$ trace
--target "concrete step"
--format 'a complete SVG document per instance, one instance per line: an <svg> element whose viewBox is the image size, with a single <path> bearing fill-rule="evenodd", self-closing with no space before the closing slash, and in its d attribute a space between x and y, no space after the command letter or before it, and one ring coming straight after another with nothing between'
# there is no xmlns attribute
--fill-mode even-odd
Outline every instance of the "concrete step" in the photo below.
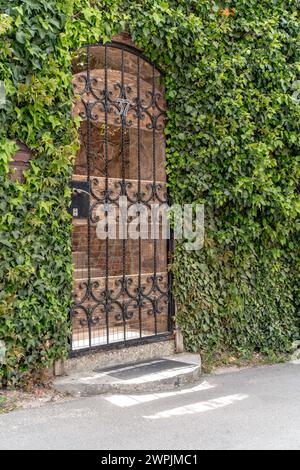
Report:
<svg viewBox="0 0 300 470"><path fill-rule="evenodd" d="M126 394L135 393L156 392L164 390L173 390L175 388L196 382L201 377L201 359L199 355L186 353L182 353L137 363L122 364L103 369L97 367L91 371L72 373L69 375L55 379L54 386L57 391L70 394L76 397L83 397L103 394L118 393Z"/></svg>

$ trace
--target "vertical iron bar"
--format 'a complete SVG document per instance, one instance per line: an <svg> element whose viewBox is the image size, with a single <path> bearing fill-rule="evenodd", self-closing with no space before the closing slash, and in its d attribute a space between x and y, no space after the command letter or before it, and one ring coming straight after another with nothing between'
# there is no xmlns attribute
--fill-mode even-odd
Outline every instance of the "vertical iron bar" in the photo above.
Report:
<svg viewBox="0 0 300 470"><path fill-rule="evenodd" d="M90 188L91 182L91 170L90 166L91 150L91 113L89 99L88 95L88 104L87 123L88 127L87 132L87 178ZM91 203L91 197L89 194L89 216L87 221L88 227L88 241L87 239L88 247L88 299L90 302L91 288L92 288L91 284L91 219L92 214L90 213ZM88 90L88 94L90 94L90 88L91 84L90 77L90 45L87 48L87 76ZM93 346L92 345L92 330L91 332L92 324L92 319L90 316L90 305L88 308L88 325L89 343L89 347Z"/></svg>
<svg viewBox="0 0 300 470"><path fill-rule="evenodd" d="M152 123L153 127L153 190L154 194L153 194L153 198L155 201L154 195L156 193L156 128L157 124L156 122L155 115L153 115ZM154 259L153 263L154 273L154 284L156 287L157 279L157 241L154 237L153 244L153 253ZM155 85L155 74L156 70L154 64L152 67L152 97L153 113L155 110L155 94L156 90ZM158 332L157 323L157 312L155 307L154 311L155 325L155 336ZM158 219L158 229L160 229L159 225L160 221ZM154 289L154 295L156 291L157 293L157 289Z"/></svg>
<svg viewBox="0 0 300 470"><path fill-rule="evenodd" d="M168 295L168 311L167 309L168 315L168 332L172 333L174 326L174 312L175 308L173 294L173 275L169 268L169 262L171 262L171 258L174 252L174 236L173 231L171 231L170 238L170 240L168 240L167 248L168 254L168 291L167 289Z"/></svg>
<svg viewBox="0 0 300 470"><path fill-rule="evenodd" d="M138 123L138 182L138 202L140 205L141 197L141 147L140 149L141 143L141 135L140 128L141 112L140 89L140 55L137 58L137 101ZM141 242L141 232L139 235L139 261L138 288L138 292L139 300L138 298L139 312L139 333L141 339L142 337L142 318L141 303L142 299L141 292L141 286L142 264L141 253L142 249Z"/></svg>
<svg viewBox="0 0 300 470"><path fill-rule="evenodd" d="M105 43L105 66L104 64L105 72L105 88L104 92L105 96L105 134L104 138L105 148L105 202L106 206L105 208L106 212L105 215L108 216L108 202L109 204L108 195L109 190L108 167L108 115L109 109L108 96L109 92L108 87L108 48ZM105 305L106 330L107 340L107 344L111 343L110 342L110 336L109 313L109 303L108 299L109 289L109 246L108 233L105 242Z"/></svg>
<svg viewBox="0 0 300 470"><path fill-rule="evenodd" d="M121 121L122 126L121 135L121 167L122 189L121 193L123 197L126 195L125 168L125 157L124 153L125 147L125 132L126 118L126 114L122 114ZM126 239L122 239L122 266L123 276L122 281L124 296L127 289L125 289L126 281ZM124 80L124 48L121 51L121 90L122 90L121 94L123 99L126 99L125 85ZM126 329L125 306L125 299L123 299L122 309L123 321L124 337L124 341L126 341Z"/></svg>

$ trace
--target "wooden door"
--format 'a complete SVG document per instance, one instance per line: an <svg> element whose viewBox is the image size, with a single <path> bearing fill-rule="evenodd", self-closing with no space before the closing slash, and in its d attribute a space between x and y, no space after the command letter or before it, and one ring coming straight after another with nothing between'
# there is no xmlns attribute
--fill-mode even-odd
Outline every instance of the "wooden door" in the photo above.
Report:
<svg viewBox="0 0 300 470"><path fill-rule="evenodd" d="M99 237L99 214L118 213L125 197L129 211L136 205L150 215L153 204L164 206L168 203L166 182L164 130L165 126L166 108L161 73L138 50L118 42L114 42L104 45L91 45L83 49L74 62L74 72L73 79L75 94L74 114L81 117L80 132L80 149L78 153L73 176L73 251L74 273L74 306L72 310L73 337L72 348L79 351L124 343L151 340L171 333L172 304L170 275L168 271L169 240L163 238L161 232L156 240L151 238L151 218L147 227L138 227L139 235L135 238L124 236L124 231L120 230L120 217L115 221L116 237Z"/></svg>

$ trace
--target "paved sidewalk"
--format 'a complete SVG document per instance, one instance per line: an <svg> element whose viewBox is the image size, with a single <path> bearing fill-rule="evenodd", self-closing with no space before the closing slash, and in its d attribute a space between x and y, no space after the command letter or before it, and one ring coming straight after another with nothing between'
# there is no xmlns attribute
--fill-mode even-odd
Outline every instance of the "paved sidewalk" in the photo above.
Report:
<svg viewBox="0 0 300 470"><path fill-rule="evenodd" d="M37 409L20 411L0 416L0 449L141 449L145 450L154 449L300 449L300 361L288 364L250 369L228 374L204 376L198 384L180 391L141 395L123 395L103 396L78 399L59 404L47 405Z"/></svg>

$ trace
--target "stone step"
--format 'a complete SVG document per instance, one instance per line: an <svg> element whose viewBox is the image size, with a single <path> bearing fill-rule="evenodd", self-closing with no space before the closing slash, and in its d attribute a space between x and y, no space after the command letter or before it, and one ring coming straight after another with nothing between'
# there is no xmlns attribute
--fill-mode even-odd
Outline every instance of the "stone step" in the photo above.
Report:
<svg viewBox="0 0 300 470"><path fill-rule="evenodd" d="M55 379L54 384L55 389L61 393L67 393L76 397L84 397L105 394L118 393L127 394L133 393L156 392L164 390L173 390L175 388L196 382L201 377L201 357L196 354L182 353L137 363L123 364L102 369L97 367L90 371L75 373Z"/></svg>

